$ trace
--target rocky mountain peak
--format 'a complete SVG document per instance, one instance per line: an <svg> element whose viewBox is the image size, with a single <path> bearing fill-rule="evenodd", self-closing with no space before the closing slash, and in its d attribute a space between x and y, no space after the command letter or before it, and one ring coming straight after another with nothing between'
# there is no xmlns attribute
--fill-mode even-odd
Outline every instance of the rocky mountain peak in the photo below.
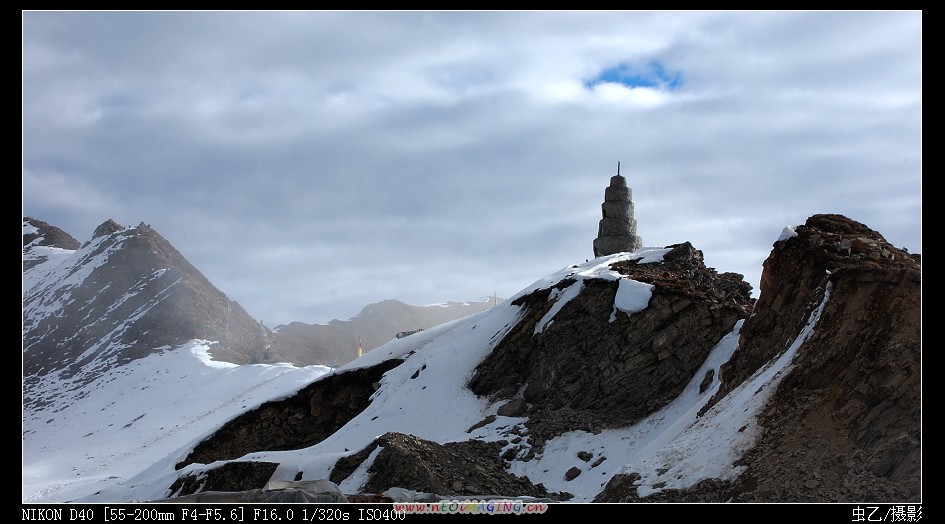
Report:
<svg viewBox="0 0 945 524"><path fill-rule="evenodd" d="M858 222L838 214L818 214L810 217L803 225L785 229L765 262L760 284L761 290L754 314L741 330L743 351L737 353L731 364L723 369L730 377L718 395L723 396L766 361L785 349L785 340L792 340L806 323L812 311L823 299L828 283L867 282L882 281L893 287L900 283L918 284L921 280L921 264L908 253L888 243L881 234ZM838 290L834 284L834 297ZM909 285L907 294L913 291ZM877 297L878 302L887 301Z"/></svg>
<svg viewBox="0 0 945 524"><path fill-rule="evenodd" d="M125 228L110 219L96 229L93 238L48 272L23 295L23 358L24 380L27 384L41 381L45 374L56 373L61 377L76 377L76 388L94 379L111 366L124 364L141 357L175 347L189 340L198 339L218 341L211 351L219 358L238 363L265 361L267 331L213 285L164 238L150 227ZM45 401L27 396L25 403Z"/></svg>
<svg viewBox="0 0 945 524"><path fill-rule="evenodd" d="M691 295L722 302L728 300L741 309L741 316L746 318L751 311L751 285L745 281L743 275L731 272L717 273L714 269L705 267L703 252L694 248L690 242L666 246L672 249L664 254L660 263L640 263L640 259L617 262L611 266L615 271L635 280L653 284L668 289L673 289L683 294Z"/></svg>
<svg viewBox="0 0 945 524"><path fill-rule="evenodd" d="M124 226L121 225L112 219L108 219L96 228L93 233L92 238L94 239L114 233L123 230Z"/></svg>
<svg viewBox="0 0 945 524"><path fill-rule="evenodd" d="M480 365L468 384L473 393L512 400L519 397L529 404L530 430L547 438L576 429L595 431L605 427L627 425L664 406L681 391L715 345L751 312L750 285L734 272L721 275L704 265L702 253L687 242L667 247L659 261L651 261L639 256L608 263L619 278L569 278L548 289L540 289L517 298L512 304L522 307L519 321ZM621 285L633 282L653 287L649 303L638 311L624 312L617 307ZM552 322L546 324L549 313L555 310ZM569 290L575 295L564 303Z"/></svg>
<svg viewBox="0 0 945 524"><path fill-rule="evenodd" d="M57 227L31 217L23 217L23 271L29 270L48 261L50 256L54 255L56 251L74 251L80 247L80 243L65 231Z"/></svg>
<svg viewBox="0 0 945 524"><path fill-rule="evenodd" d="M791 366L759 417L762 435L739 462L745 471L734 481L711 479L683 491L667 491L645 499L654 501L753 502L832 502L872 500L921 501L921 268L919 258L889 244L882 235L861 223L837 214L812 215L802 226L786 228L764 264L760 297L741 330L738 348L719 371L721 382L718 392L700 412L701 416L792 347L796 350ZM597 500L630 502L642 500L636 493L634 472L615 476Z"/></svg>
<svg viewBox="0 0 945 524"><path fill-rule="evenodd" d="M40 220L30 217L23 217L23 224L24 228L23 239L23 246L43 246L54 247L69 250L74 250L79 248L80 244L77 240L63 230L57 227Z"/></svg>

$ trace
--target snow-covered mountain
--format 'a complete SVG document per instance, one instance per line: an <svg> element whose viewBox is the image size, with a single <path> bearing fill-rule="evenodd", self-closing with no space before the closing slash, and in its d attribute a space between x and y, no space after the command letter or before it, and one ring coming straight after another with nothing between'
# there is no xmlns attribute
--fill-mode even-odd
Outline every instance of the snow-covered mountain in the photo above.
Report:
<svg viewBox="0 0 945 524"><path fill-rule="evenodd" d="M215 358L235 363L266 363L289 362L300 365L323 364L336 366L357 358L360 351L368 351L394 338L399 332L423 329L490 308L497 299L474 302L452 302L427 306L412 306L393 299L366 306L357 317L347 320L334 320L325 325L296 322L270 331L214 286L165 239L146 224L126 228L110 220L98 227L91 240L82 245L67 233L44 222L26 216L23 223L24 372L29 376L41 376L53 371L88 374L105 367L149 354L153 349L197 339L216 340L211 352Z"/></svg>
<svg viewBox="0 0 945 524"><path fill-rule="evenodd" d="M84 385L64 389L65 373L46 373L42 381L26 382L24 393L47 401L26 404L23 419L23 502L113 502L162 499L200 491L262 488L267 480L332 480L346 493L380 493L394 487L449 496L526 495L573 501L921 501L921 259L893 247L868 227L838 215L816 215L801 226L786 228L766 262L759 299L753 304L741 276L704 267L701 253L687 243L601 257L545 277L494 308L390 342L339 368L225 364L208 356L214 344L196 339L161 347L122 366L108 366ZM224 472L234 466L253 470L235 485ZM68 398L38 393L46 390L69 391Z"/></svg>
<svg viewBox="0 0 945 524"><path fill-rule="evenodd" d="M24 219L23 346L24 403L28 406L43 405L71 392L77 392L113 368L195 339L216 341L211 352L218 358L237 363L263 362L270 359L267 330L214 286L157 232L143 223L133 228L126 228L110 220L98 227L89 241L73 250L64 248L62 239L49 234L52 230L48 225L28 217ZM54 376L59 381L58 389L48 388Z"/></svg>

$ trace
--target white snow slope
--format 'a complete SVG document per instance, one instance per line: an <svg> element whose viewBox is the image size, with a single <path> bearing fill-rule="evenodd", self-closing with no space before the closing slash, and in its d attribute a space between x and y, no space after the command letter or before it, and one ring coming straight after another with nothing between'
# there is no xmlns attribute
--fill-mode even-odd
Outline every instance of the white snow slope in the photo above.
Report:
<svg viewBox="0 0 945 524"><path fill-rule="evenodd" d="M511 304L518 296L551 287L564 278L574 278L576 284L548 298L559 302L539 324L539 330L554 322L553 312L582 291L584 279L621 279L613 314L631 314L646 307L652 287L620 276L609 268L612 263L633 257L643 263L659 261L667 249L645 248L638 252L613 255L568 267L533 284L508 301L489 310L391 342L334 371L319 367L297 368L287 364L238 366L213 361L206 356L210 342L194 341L112 371L64 409L55 405L23 414L23 502L121 502L163 499L177 476L211 466L193 464L178 472L173 467L199 442L226 421L267 400L289 395L323 374L370 366L391 358L404 358L405 362L385 374L368 407L326 440L302 450L253 453L239 460L263 460L281 463L271 480L293 480L301 470L305 480L327 478L337 458L359 451L376 437L392 430L443 443L473 438L488 441L504 440L514 426L522 427L526 419L500 416L492 423L466 434L467 429L498 411L499 405L471 393L465 386L475 368L518 320L519 307ZM642 496L664 489L686 487L706 478L734 478L740 471L734 464L757 436L756 416L789 366L798 347L816 324L830 291L790 348L698 419L696 413L718 389L718 379L702 394L698 384L709 368L717 370L735 352L741 322L717 345L680 396L662 410L631 426L592 434L575 430L545 443L544 452L527 462L514 460L509 472L526 476L550 490L574 493L573 502L590 502L614 474L635 471L643 477L637 492ZM355 493L366 480L363 467L340 484L345 493ZM564 473L576 465L583 473L568 482ZM594 455L588 462L576 457L580 450Z"/></svg>

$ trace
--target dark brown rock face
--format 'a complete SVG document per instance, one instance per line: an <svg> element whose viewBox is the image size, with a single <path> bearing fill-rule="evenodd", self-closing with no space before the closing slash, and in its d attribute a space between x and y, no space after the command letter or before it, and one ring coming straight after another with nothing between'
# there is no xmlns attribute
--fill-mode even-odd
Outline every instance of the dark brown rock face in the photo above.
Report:
<svg viewBox="0 0 945 524"><path fill-rule="evenodd" d="M116 222L112 219L110 219L105 222L101 224L94 230L93 235L93 239L108 235L122 231L124 227Z"/></svg>
<svg viewBox="0 0 945 524"><path fill-rule="evenodd" d="M789 238L776 242L762 274L761 293L753 315L742 327L740 346L720 372L722 387L715 398L730 392L764 364L784 351L802 331L812 311L830 294L815 329L799 349L790 372L783 379L759 419L764 429L760 440L740 460L746 471L730 483L711 478L685 491L665 492L647 497L644 501L822 502L921 502L921 268L918 259L890 245L881 235L862 224L839 215L814 215ZM599 501L638 501L631 476L618 474L598 497Z"/></svg>
<svg viewBox="0 0 945 524"><path fill-rule="evenodd" d="M323 376L287 398L268 402L239 416L225 424L211 436L197 445L185 459L175 466L180 469L192 463L210 464L215 461L236 459L252 452L298 449L314 445L328 437L366 408L370 403L370 397L375 390L373 384L380 380L384 373L400 364L401 360L393 359L371 367L356 369L345 373Z"/></svg>
<svg viewBox="0 0 945 524"><path fill-rule="evenodd" d="M203 492L237 492L263 488L269 481L272 475L278 467L278 463L266 462L229 462L217 468L201 472L195 475L184 475L178 478L169 488L169 496L176 497L181 497Z"/></svg>
<svg viewBox="0 0 945 524"><path fill-rule="evenodd" d="M369 479L361 491L365 493L382 493L392 487L399 487L421 492L446 496L469 495L493 495L547 497L548 493L542 484L535 485L526 477L518 477L507 472L503 463L499 458L502 443L471 441L442 444L421 439L414 436L391 432L381 436L363 450L339 461L331 473L330 480L339 484L352 473L379 445L381 449L368 471Z"/></svg>
<svg viewBox="0 0 945 524"><path fill-rule="evenodd" d="M23 241L23 270L27 270L45 261L47 257L34 251L38 247L49 247L67 250L75 250L80 247L80 243L65 231L40 220L30 217L23 217L24 228Z"/></svg>
<svg viewBox="0 0 945 524"><path fill-rule="evenodd" d="M80 248L80 242L63 230L57 227L31 217L23 217L23 222L37 229L23 235L23 246L29 245L38 239L42 239L37 245L56 247L63 249L74 250Z"/></svg>
<svg viewBox="0 0 945 524"><path fill-rule="evenodd" d="M518 390L532 407L531 415L547 410L555 416L531 417L530 429L546 438L574 429L592 430L626 425L661 408L678 395L711 350L750 310L750 286L734 273L719 274L703 265L702 253L688 243L677 245L658 263L618 262L611 268L627 278L654 285L648 308L632 314L614 310L619 280L584 279L582 291L555 314L554 321L536 334L536 326L555 304L554 294L576 283L568 278L553 289L538 290L513 302L521 307L520 321L478 367L468 386L477 394L511 398Z"/></svg>
<svg viewBox="0 0 945 524"><path fill-rule="evenodd" d="M910 303L919 298L915 293L921 281L921 267L912 257L888 243L879 233L862 224L839 215L813 215L804 226L796 228L797 236L775 243L772 253L765 262L761 282L761 293L754 314L741 330L741 348L721 371L723 384L718 396L725 395L766 362L784 350L797 336L813 311L822 300L827 282L833 282L835 287L828 312L848 300L847 293L863 294L866 286L874 296L871 305L860 301L847 307L869 332L880 330L888 337L900 338L902 333L918 333L919 325L899 325L898 321L912 307L902 310L905 304L897 303L907 297ZM885 296L885 287L897 288L904 285L903 292ZM879 318L876 308L892 317ZM858 282L854 289L847 289L851 282Z"/></svg>

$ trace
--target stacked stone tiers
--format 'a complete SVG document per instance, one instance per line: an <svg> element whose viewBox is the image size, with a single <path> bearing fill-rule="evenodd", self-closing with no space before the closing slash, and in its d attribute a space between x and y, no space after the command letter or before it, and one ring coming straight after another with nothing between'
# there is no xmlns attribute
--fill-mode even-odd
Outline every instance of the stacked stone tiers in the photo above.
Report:
<svg viewBox="0 0 945 524"><path fill-rule="evenodd" d="M598 237L593 241L594 256L598 257L623 252L631 252L639 250L642 246L642 240L636 233L638 224L634 218L634 207L632 201L632 191L627 185L625 177L618 175L611 177L610 184L605 190L605 197L602 207L602 218L599 223Z"/></svg>

